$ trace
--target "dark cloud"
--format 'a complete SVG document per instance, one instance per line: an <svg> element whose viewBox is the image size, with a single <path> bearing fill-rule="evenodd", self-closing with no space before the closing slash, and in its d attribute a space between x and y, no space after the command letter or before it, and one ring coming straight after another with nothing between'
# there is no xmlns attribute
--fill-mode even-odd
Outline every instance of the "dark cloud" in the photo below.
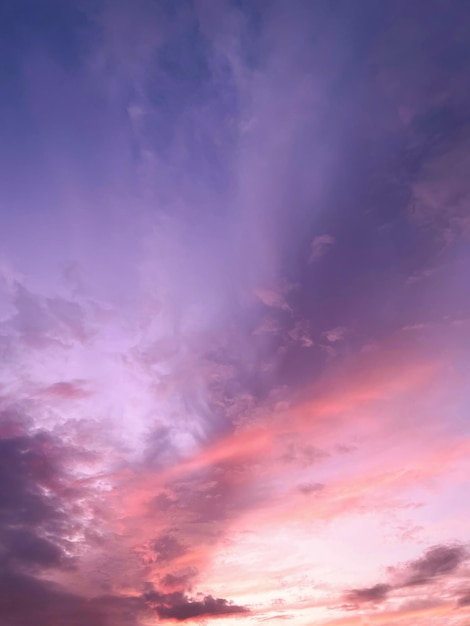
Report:
<svg viewBox="0 0 470 626"><path fill-rule="evenodd" d="M98 597L87 599L63 590L59 586L37 578L12 571L3 571L0 575L0 626L30 626L34 624L38 626L51 626L51 624L61 624L61 626L83 626L87 625L100 626L133 626L138 624L139 615L145 612L147 608L143 600L139 598L113 597Z"/></svg>
<svg viewBox="0 0 470 626"><path fill-rule="evenodd" d="M86 598L45 580L44 575L53 570L60 572L76 570L77 560L68 554L65 548L71 548L68 538L78 527L76 502L82 494L68 487L67 462L74 452L58 439L42 433L0 439L0 626L49 626L56 623L65 626L110 626L137 626L141 614L149 611L143 598L104 596ZM21 415L6 411L3 416L18 426L22 424ZM171 546L167 541L167 553ZM160 549L166 545L161 542Z"/></svg>
<svg viewBox="0 0 470 626"><path fill-rule="evenodd" d="M169 593L151 592L145 596L132 598L108 596L101 596L87 599L42 579L43 572L52 568L63 570L75 566L65 553L66 536L75 523L67 513L67 501L54 494L53 486L63 486L64 462L68 449L49 435L38 434L0 440L0 626L29 626L33 623L42 626L57 623L66 626L81 626L85 624L123 626L138 624L140 615L153 609L161 619L183 620L196 617L247 613L246 608L209 595L201 599L191 599L179 590ZM167 564L185 553L187 549L173 533L167 533L158 537L152 544L157 563ZM198 570L190 568L165 575L161 581L162 587L187 589Z"/></svg>
<svg viewBox="0 0 470 626"><path fill-rule="evenodd" d="M409 573L403 586L425 585L437 577L453 573L468 556L467 551L463 546L447 546L443 545L433 547L428 550L423 557L409 563L407 567Z"/></svg>
<svg viewBox="0 0 470 626"><path fill-rule="evenodd" d="M353 610L359 605L366 603L380 603L387 599L389 593L396 589L429 584L441 576L452 575L468 556L467 550L462 545L439 545L429 548L422 557L414 561L409 562L402 571L398 573L399 577L404 578L405 582L396 584L379 583L371 587L354 589L347 591L344 597L348 604L343 606L343 610ZM463 596L458 602L464 601L467 596ZM390 568L391 572L396 568Z"/></svg>
<svg viewBox="0 0 470 626"><path fill-rule="evenodd" d="M188 598L184 593L178 592L163 594L157 591L153 591L146 594L145 598L149 604L157 613L160 618L165 619L174 619L179 621L183 621L187 619L201 617L220 616L234 614L248 614L248 608L232 604L227 599L215 598L209 595L200 600Z"/></svg>
<svg viewBox="0 0 470 626"><path fill-rule="evenodd" d="M367 588L353 589L346 594L345 598L350 604L375 603L379 603L385 600L392 587L387 584L377 584L372 587Z"/></svg>
<svg viewBox="0 0 470 626"><path fill-rule="evenodd" d="M58 566L63 562L63 558L62 550L56 545L49 540L43 538L28 529L4 528L1 537L1 542L2 552L1 557L4 562L24 565L29 566L38 566L42 568Z"/></svg>
<svg viewBox="0 0 470 626"><path fill-rule="evenodd" d="M152 547L153 550L156 554L157 562L166 563L171 561L183 555L188 549L183 545L171 534L166 534L159 537L153 542Z"/></svg>
<svg viewBox="0 0 470 626"><path fill-rule="evenodd" d="M54 569L64 571L74 567L74 561L65 551L68 541L67 536L78 524L69 511L70 504L74 499L74 491L65 488L67 476L66 463L70 449L52 436L41 433L0 439L0 626L49 626L56 623L66 626L81 626L88 624L103 626L109 623L110 616L116 626L137 624L138 611L146 609L143 600L120 598L97 598L89 600L42 579L44 572ZM3 416L19 424L21 416L6 412Z"/></svg>
<svg viewBox="0 0 470 626"><path fill-rule="evenodd" d="M47 524L53 521L58 521L61 517L60 508L53 494L46 494L45 489L58 479L58 465L54 455L57 451L52 440L49 436L39 434L34 436L24 436L0 440L0 528L16 527L22 525L35 528L42 524Z"/></svg>
<svg viewBox="0 0 470 626"><path fill-rule="evenodd" d="M198 574L198 570L195 568L187 568L187 569L172 573L169 573L162 577L160 581L160 585L166 588L181 589L188 589L191 581Z"/></svg>
<svg viewBox="0 0 470 626"><path fill-rule="evenodd" d="M45 626L56 620L60 620L68 626L81 626L84 620L97 621L98 613L87 607L85 602L76 596L62 591L57 587L35 578L13 571L6 570L0 576L0 606L1 624L11 626L28 626L33 623L39 626Z"/></svg>

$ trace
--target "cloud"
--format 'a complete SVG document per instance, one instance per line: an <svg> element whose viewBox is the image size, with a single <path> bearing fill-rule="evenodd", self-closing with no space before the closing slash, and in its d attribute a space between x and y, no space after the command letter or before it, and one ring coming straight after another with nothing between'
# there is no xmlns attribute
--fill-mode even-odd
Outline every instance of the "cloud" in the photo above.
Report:
<svg viewBox="0 0 470 626"><path fill-rule="evenodd" d="M325 487L325 485L321 483L306 483L299 486L299 489L303 494L308 495L315 493L322 492Z"/></svg>
<svg viewBox="0 0 470 626"><path fill-rule="evenodd" d="M87 623L96 626L105 626L111 622L116 626L136 626L140 623L140 616L146 613L148 609L142 599L111 596L99 596L88 599L64 590L52 583L23 574L7 570L0 573L0 610L2 623L14 626L28 626L33 623L39 626L48 626L54 622L69 626L82 626Z"/></svg>
<svg viewBox="0 0 470 626"><path fill-rule="evenodd" d="M166 593L153 592L144 596L106 595L82 596L58 584L44 580L45 571L59 572L59 577L77 576L78 554L74 554L70 538L79 531L80 509L73 500L83 498L83 493L71 491L66 485L70 478L66 476L64 464L70 460L70 450L48 434L0 439L0 561L2 568L2 591L0 595L0 611L12 626L25 626L33 621L41 626L55 620L66 625L80 626L85 622L102 626L112 620L114 624L139 624L140 616L152 609L163 619L183 620L193 618L247 613L247 608L207 595L202 600L190 598L181 591ZM163 533L150 544L159 567L165 567L186 554L188 550L172 533ZM164 587L188 589L197 574L197 569L191 567L162 576L161 583Z"/></svg>
<svg viewBox="0 0 470 626"><path fill-rule="evenodd" d="M446 544L446 520L436 520L437 510L449 516L448 529L464 527L452 503L468 454L465 424L464 328L450 341L440 327L427 325L426 337L397 338L396 331L433 315L465 318L467 263L457 245L467 232L468 129L456 138L468 110L465 19L455 3L440 16L441 2L430 0L425 22L417 7L368 2L352 11L349 2L332 3L198 1L49 2L40 12L19 0L20 9L5 12L5 104L0 121L2 272L0 283L0 584L0 613L10 626L135 624L156 620L248 616L246 606L269 607L273 597L286 596L287 615L303 620L301 603L312 592L318 605L307 620L322 623L329 596L349 587L349 602L365 611L397 594L425 594L458 574L462 556ZM383 583L365 588L395 547L403 564L414 544L388 541L389 526L408 521L439 547L401 567ZM434 280L448 283L448 297L435 297ZM447 260L436 254L435 240L446 241ZM430 267L440 267L430 280L405 280L425 275ZM461 265L461 282L448 280L458 261ZM351 556L376 542L367 559ZM361 345L378 346L375 352L357 356ZM354 446L354 455L338 455L344 445ZM158 590L144 594L149 580Z"/></svg>
<svg viewBox="0 0 470 626"><path fill-rule="evenodd" d="M470 134L467 127L450 145L441 146L422 166L412 187L412 204L410 211L413 218L421 227L430 229L441 245L448 245L462 237L468 238L470 234L470 212L468 208L468 203L470 196L470 187L466 173L468 166L468 155L470 144Z"/></svg>
<svg viewBox="0 0 470 626"><path fill-rule="evenodd" d="M169 573L162 577L160 581L159 580L159 585L168 588L187 589L190 587L190 583L197 575L199 571L195 568L186 568L188 569L178 571L173 573Z"/></svg>
<svg viewBox="0 0 470 626"><path fill-rule="evenodd" d="M464 545L438 545L430 548L418 559L409 562L402 568L388 568L396 573L396 577L405 581L387 584L379 583L371 587L353 589L347 592L344 597L349 604L342 607L346 610L368 603L380 604L386 600L393 591L411 587L430 585L442 577L451 577L459 567L468 557L468 553ZM463 600L459 598L458 605Z"/></svg>
<svg viewBox="0 0 470 626"><path fill-rule="evenodd" d="M327 330L322 335L331 343L335 343L343 340L347 329L343 327L338 327Z"/></svg>
<svg viewBox="0 0 470 626"><path fill-rule="evenodd" d="M224 599L218 598L214 598L209 595L200 600L189 598L181 592L175 592L167 594L163 594L157 591L152 591L145 594L145 599L156 612L161 619L174 619L180 621L201 617L214 617L228 615L245 614L249 614L249 608L235 605Z"/></svg>
<svg viewBox="0 0 470 626"><path fill-rule="evenodd" d="M80 381L60 381L62 382L57 382L45 388L40 393L65 400L73 400L82 398L87 396L91 393L85 389Z"/></svg>
<svg viewBox="0 0 470 626"><path fill-rule="evenodd" d="M346 593L345 599L352 604L372 603L376 604L382 602L387 599L388 594L392 590L392 586L385 584L377 584L372 587L368 588L354 589Z"/></svg>
<svg viewBox="0 0 470 626"><path fill-rule="evenodd" d="M327 234L323 234L315 237L311 245L311 250L309 262L311 263L321 258L335 242L335 240L332 236Z"/></svg>
<svg viewBox="0 0 470 626"><path fill-rule="evenodd" d="M27 626L32 623L45 626L54 622L74 626L90 623L103 626L111 619L117 625L138 625L138 616L147 609L143 600L137 598L113 597L85 597L47 579L77 574L77 545L70 540L82 531L81 520L83 513L79 502L84 493L71 486L67 468L75 451L47 433L0 438L0 622L14 626Z"/></svg>
<svg viewBox="0 0 470 626"><path fill-rule="evenodd" d="M156 554L158 562L167 563L183 555L187 549L173 536L168 534L161 536L153 542L152 549Z"/></svg>
<svg viewBox="0 0 470 626"><path fill-rule="evenodd" d="M470 606L470 594L465 594L467 595L464 595L459 598L457 603L458 607L465 607Z"/></svg>
<svg viewBox="0 0 470 626"><path fill-rule="evenodd" d="M8 563L14 563L31 567L38 567L45 568L62 565L63 560L63 552L59 547L50 541L39 536L29 529L22 529L6 528L2 533L1 541L3 550L2 557Z"/></svg>
<svg viewBox="0 0 470 626"><path fill-rule="evenodd" d="M5 532L11 527L23 526L34 529L51 524L59 523L62 516L57 497L53 492L46 495L43 489L53 487L58 485L60 478L58 461L64 461L53 457L52 452L61 455L61 451L49 435L40 434L33 436L22 436L0 440L0 522Z"/></svg>
<svg viewBox="0 0 470 626"><path fill-rule="evenodd" d="M292 285L287 287L282 287L270 289L266 288L257 288L254 290L254 294L266 307L288 311L292 311L288 303L286 297L288 293L292 290Z"/></svg>
<svg viewBox="0 0 470 626"><path fill-rule="evenodd" d="M315 344L311 336L311 332L310 325L308 320L297 320L294 324L292 330L291 328L288 332L289 337L296 343L305 348L310 348Z"/></svg>
<svg viewBox="0 0 470 626"><path fill-rule="evenodd" d="M464 546L457 545L453 546L441 545L430 548L421 558L411 562L407 566L408 572L403 586L425 585L431 582L435 578L451 574L467 559L468 553Z"/></svg>

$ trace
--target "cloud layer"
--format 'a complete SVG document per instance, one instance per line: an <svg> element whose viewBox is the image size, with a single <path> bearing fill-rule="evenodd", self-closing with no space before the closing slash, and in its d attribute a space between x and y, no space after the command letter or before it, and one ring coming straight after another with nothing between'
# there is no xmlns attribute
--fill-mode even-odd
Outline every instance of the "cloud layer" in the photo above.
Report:
<svg viewBox="0 0 470 626"><path fill-rule="evenodd" d="M258 621L330 624L466 625L469 618L467 499L470 451L467 370L470 322L468 177L469 123L469 7L461 0L395 3L282 0L253 3L235 0L75 2L15 0L1 7L0 230L0 626L144 626L168 621L236 623Z"/></svg>

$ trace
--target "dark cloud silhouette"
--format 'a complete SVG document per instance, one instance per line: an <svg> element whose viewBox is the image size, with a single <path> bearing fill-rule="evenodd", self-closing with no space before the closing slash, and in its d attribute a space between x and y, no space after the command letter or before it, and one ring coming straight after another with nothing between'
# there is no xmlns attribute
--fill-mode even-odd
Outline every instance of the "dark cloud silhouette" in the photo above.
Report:
<svg viewBox="0 0 470 626"><path fill-rule="evenodd" d="M443 546L435 546L429 549L422 558L413 561L408 564L409 575L406 580L403 586L423 585L428 583L433 579L440 576L450 574L455 571L468 555L466 549L462 546Z"/></svg>
<svg viewBox="0 0 470 626"><path fill-rule="evenodd" d="M192 618L236 614L245 614L249 613L248 608L232 604L227 599L214 598L210 595L206 596L201 600L191 599L181 592L175 592L167 594L163 594L157 591L153 591L146 594L145 598L149 604L157 613L160 618L165 619L174 619L180 621Z"/></svg>
<svg viewBox="0 0 470 626"><path fill-rule="evenodd" d="M148 610L142 598L132 598L105 596L87 599L63 590L58 586L31 576L12 571L5 570L0 575L0 626L51 626L51 624L61 624L61 626L105 626L111 624L115 626L132 626L137 625L139 615Z"/></svg>
<svg viewBox="0 0 470 626"><path fill-rule="evenodd" d="M400 578L403 577L405 582L393 585L384 583L379 583L371 587L354 589L347 591L344 597L347 603L342 608L346 610L352 610L364 603L373 603L377 604L383 602L393 590L432 583L436 578L453 574L464 560L468 557L468 553L464 546L458 545L440 545L429 548L422 557L406 564L405 568L399 574ZM458 602L458 606L464 606L466 599L470 600L469 596L464 596Z"/></svg>
<svg viewBox="0 0 470 626"><path fill-rule="evenodd" d="M372 587L367 588L353 589L346 594L346 599L349 603L354 604L368 603L371 602L378 603L384 601L392 588L389 584L377 584Z"/></svg>

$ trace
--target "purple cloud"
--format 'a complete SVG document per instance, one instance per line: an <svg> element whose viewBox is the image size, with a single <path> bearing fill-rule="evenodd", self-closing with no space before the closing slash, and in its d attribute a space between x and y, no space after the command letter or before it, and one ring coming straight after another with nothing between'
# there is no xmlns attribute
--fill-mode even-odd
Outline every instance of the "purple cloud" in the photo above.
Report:
<svg viewBox="0 0 470 626"><path fill-rule="evenodd" d="M207 596L200 600L192 599L179 592L164 594L154 591L146 594L145 598L155 610L160 618L165 619L174 619L179 621L183 621L189 619L203 617L214 617L228 615L241 615L250 613L246 607L235 605L224 599Z"/></svg>
<svg viewBox="0 0 470 626"><path fill-rule="evenodd" d="M428 550L423 557L411 562L407 565L407 579L403 586L409 586L426 584L430 582L435 578L452 574L464 561L468 556L467 550L462 546L449 546L443 545L433 547Z"/></svg>
<svg viewBox="0 0 470 626"><path fill-rule="evenodd" d="M374 604L382 602L386 599L388 594L392 589L391 585L383 584L377 584L372 587L368 588L353 589L346 594L345 598L350 604L359 605L363 603L374 603Z"/></svg>

